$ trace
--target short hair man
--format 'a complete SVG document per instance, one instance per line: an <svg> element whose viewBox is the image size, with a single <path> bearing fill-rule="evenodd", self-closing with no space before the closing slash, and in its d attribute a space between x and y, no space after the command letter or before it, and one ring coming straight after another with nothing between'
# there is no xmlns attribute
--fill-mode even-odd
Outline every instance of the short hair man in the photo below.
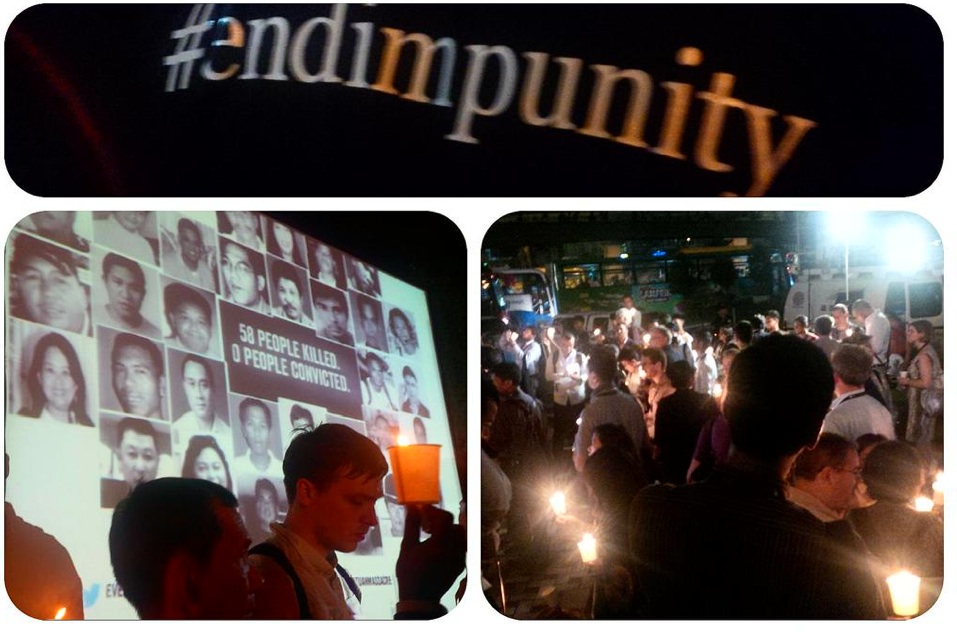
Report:
<svg viewBox="0 0 957 632"><path fill-rule="evenodd" d="M267 285L263 267L262 255L228 239L220 239L221 259L220 264L222 275L224 293L230 301L245 307L268 314L270 305L262 293Z"/></svg>
<svg viewBox="0 0 957 632"><path fill-rule="evenodd" d="M885 406L865 391L865 385L872 378L872 354L869 347L844 342L840 344L831 357L831 363L833 367L835 397L824 421L824 431L837 434L855 442L863 434L881 434L893 440L896 436L892 416Z"/></svg>
<svg viewBox="0 0 957 632"><path fill-rule="evenodd" d="M159 328L142 315L141 311L147 291L145 274L140 264L114 252L106 253L101 265L103 286L106 294L106 303L98 309L97 318L99 322L155 338L161 337Z"/></svg>
<svg viewBox="0 0 957 632"><path fill-rule="evenodd" d="M412 368L408 366L404 366L402 372L404 384L405 398L401 405L402 411L428 418L430 415L429 409L419 400L418 389L418 382L417 377Z"/></svg>
<svg viewBox="0 0 957 632"><path fill-rule="evenodd" d="M260 400L252 397L247 397L239 403L239 415L241 431L248 449L244 455L236 459L237 470L241 472L250 472L263 475L282 477L282 461L273 454L270 448L270 440L273 423L271 411L267 404Z"/></svg>
<svg viewBox="0 0 957 632"><path fill-rule="evenodd" d="M383 478L389 469L381 450L370 440L343 424L322 424L312 431L298 434L290 443L284 461L284 484L289 507L285 522L272 525L273 534L266 547L253 548L251 559L265 579L264 590L257 595L255 617L262 619L353 619L353 614L339 585L337 552L353 552L376 522L375 504L383 495ZM439 600L464 568L464 529L452 523L452 515L435 507L410 505L407 509L404 537L396 569L399 597L396 618L431 618L445 614ZM417 540L424 513L432 524L432 538L422 543ZM296 584L302 588L304 599L297 599ZM291 573L284 569L284 562L289 562Z"/></svg>
<svg viewBox="0 0 957 632"><path fill-rule="evenodd" d="M313 283L312 285L315 314L318 335L338 343L354 347L354 339L349 330L349 308L346 296L342 291L321 283Z"/></svg>
<svg viewBox="0 0 957 632"><path fill-rule="evenodd" d="M779 334L783 333L780 327L781 316L779 311L771 309L764 314L765 330L765 334Z"/></svg>
<svg viewBox="0 0 957 632"><path fill-rule="evenodd" d="M767 336L738 354L730 370L724 412L730 428L733 447L726 468L715 469L706 480L689 486L654 485L642 489L633 505L632 553L635 557L641 606L636 616L660 619L865 619L885 617L878 586L868 564L859 556L848 552L848 543L857 536L841 521L827 525L785 499L785 480L800 451L816 444L834 385L829 361L819 349L795 336ZM787 365L791 372L788 380L780 379L780 367Z"/></svg>
<svg viewBox="0 0 957 632"><path fill-rule="evenodd" d="M204 296L198 291L190 286L180 283L170 283L164 290L164 302L165 314L171 334L167 340L191 352L204 354L209 352L213 329L213 317L212 308Z"/></svg>
<svg viewBox="0 0 957 632"><path fill-rule="evenodd" d="M78 271L82 258L60 247L47 243L25 234L18 234L13 240L13 253L10 265L13 290L10 294L12 316L77 333L91 334L91 327L88 310L89 296L87 287L80 281Z"/></svg>
<svg viewBox="0 0 957 632"><path fill-rule="evenodd" d="M588 382L592 389L590 402L582 412L581 421L574 439L572 456L574 465L579 472L583 471L588 456L587 449L591 443L594 430L599 424L614 423L625 428L637 447L644 453L650 447L640 405L634 397L621 391L617 386L618 372L618 358L614 347L605 344L594 348L588 364Z"/></svg>
<svg viewBox="0 0 957 632"><path fill-rule="evenodd" d="M870 337L870 344L874 353L873 364L885 366L887 362L891 331L890 321L881 310L873 308L869 302L863 299L856 299L850 308L853 317L864 329L864 333Z"/></svg>
<svg viewBox="0 0 957 632"><path fill-rule="evenodd" d="M275 259L272 264L272 278L274 293L274 315L279 316L300 324L310 327L314 326L312 319L305 313L302 302L306 299L304 273L300 273L296 267L281 259Z"/></svg>
<svg viewBox="0 0 957 632"><path fill-rule="evenodd" d="M166 272L170 274L208 290L213 290L216 286L210 263L207 259L207 247L204 243L201 229L195 222L187 218L180 218L177 223L176 230L177 256L172 256L164 259L163 265Z"/></svg>
<svg viewBox="0 0 957 632"><path fill-rule="evenodd" d="M818 338L812 342L821 349L829 359L840 343L832 336L832 331L834 327L834 317L828 314L822 314L817 317L814 322L814 332Z"/></svg>
<svg viewBox="0 0 957 632"><path fill-rule="evenodd" d="M185 620L190 619L226 620L245 619L251 615L255 591L263 584L258 574L248 563L247 551L250 541L237 509L238 503L233 493L218 484L200 479L178 478L162 478L138 485L128 497L120 501L112 515L109 537L110 558L116 580L141 619Z"/></svg>
<svg viewBox="0 0 957 632"><path fill-rule="evenodd" d="M861 462L855 442L832 433L822 432L815 447L800 452L794 464L788 490L788 499L806 509L823 522L832 522L846 518L855 501L855 492L861 479Z"/></svg>
<svg viewBox="0 0 957 632"><path fill-rule="evenodd" d="M231 445L232 437L228 423L217 414L214 396L216 385L210 362L206 358L193 354L187 354L181 364L182 387L189 409L174 422L173 427L177 443L186 443L192 435L205 434L214 436L221 445Z"/></svg>
<svg viewBox="0 0 957 632"><path fill-rule="evenodd" d="M157 477L160 455L157 443L157 434L152 424L143 419L127 417L120 420L116 429L116 438L115 453L120 473L130 489L136 488L139 484L153 480Z"/></svg>
<svg viewBox="0 0 957 632"><path fill-rule="evenodd" d="M148 417L165 419L163 412L163 394L165 390L165 370L162 354L156 344L144 338L122 331L114 337L111 355L111 378L113 390L122 410L126 413L142 417Z"/></svg>
<svg viewBox="0 0 957 632"><path fill-rule="evenodd" d="M852 333L853 327L850 322L850 312L847 306L843 303L836 303L832 308L831 314L833 319L833 326L830 334L833 339L839 342Z"/></svg>
<svg viewBox="0 0 957 632"><path fill-rule="evenodd" d="M380 306L378 302L357 294L357 303L359 315L359 322L361 330L363 334L362 341L365 346L383 351L388 351L385 339Z"/></svg>

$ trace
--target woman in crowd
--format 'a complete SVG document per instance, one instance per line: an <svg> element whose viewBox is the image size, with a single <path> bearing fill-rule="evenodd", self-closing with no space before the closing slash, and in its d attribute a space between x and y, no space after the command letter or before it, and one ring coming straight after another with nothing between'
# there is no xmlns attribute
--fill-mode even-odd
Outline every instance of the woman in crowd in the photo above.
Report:
<svg viewBox="0 0 957 632"><path fill-rule="evenodd" d="M888 574L904 568L923 578L939 578L943 576L943 521L934 513L917 511L914 502L925 482L925 466L916 447L901 441L885 441L874 446L864 462L862 474L869 496L875 501L872 505L851 511L849 518L869 549L885 566Z"/></svg>
<svg viewBox="0 0 957 632"><path fill-rule="evenodd" d="M906 433L907 441L920 445L927 445L934 440L934 426L937 415L941 412L942 389L938 379L943 372L938 354L931 344L934 332L932 324L926 320L915 320L906 327L906 337L908 345L908 357L905 361L903 375L898 378L898 386L907 388L907 397L908 411Z"/></svg>
<svg viewBox="0 0 957 632"><path fill-rule="evenodd" d="M41 337L35 347L32 361L26 376L26 385L31 403L19 411L24 416L86 426L94 426L87 412L86 405L86 384L77 354L72 345L62 334L51 332Z"/></svg>

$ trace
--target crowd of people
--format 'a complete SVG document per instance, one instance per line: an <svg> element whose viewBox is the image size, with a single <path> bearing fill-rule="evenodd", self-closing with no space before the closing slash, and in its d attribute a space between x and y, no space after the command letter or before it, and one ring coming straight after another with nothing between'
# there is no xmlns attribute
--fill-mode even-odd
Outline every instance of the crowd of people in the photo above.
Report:
<svg viewBox="0 0 957 632"><path fill-rule="evenodd" d="M599 557L590 611L582 616L604 619L872 619L893 616L886 576L903 568L924 579L923 611L937 598L943 577L943 512L918 510L918 496L932 496L934 476L942 470L942 367L929 321L917 320L906 324L859 299L811 322L799 316L788 328L776 310L734 321L721 305L713 322L687 330L681 314L643 318L627 295L603 332L584 332L581 322L508 327L482 334L482 557L487 599L503 612L508 577L501 577L502 559L541 562L554 542L554 522L597 534ZM560 486L579 492L580 512L574 521L549 512L547 490Z"/></svg>

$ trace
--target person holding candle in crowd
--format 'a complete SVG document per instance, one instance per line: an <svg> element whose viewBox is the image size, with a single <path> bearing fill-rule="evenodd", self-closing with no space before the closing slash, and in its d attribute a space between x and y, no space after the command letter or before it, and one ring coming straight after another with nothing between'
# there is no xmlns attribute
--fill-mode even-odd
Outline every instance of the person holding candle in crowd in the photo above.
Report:
<svg viewBox="0 0 957 632"><path fill-rule="evenodd" d="M707 479L694 485L649 485L638 494L633 505L630 537L638 594L633 617L656 619L869 619L886 617L880 588L869 565L846 551L847 525L822 522L786 499L786 478L799 453L815 445L832 398L833 380L830 362L818 348L794 336L767 336L742 351L735 359L729 375L724 410L731 432L732 447L726 467L717 467ZM789 380L780 379L779 367L786 365L791 368Z"/></svg>
<svg viewBox="0 0 957 632"><path fill-rule="evenodd" d="M582 472L582 477L593 505L593 512L597 526L599 572L597 577L594 617L600 619L628 618L629 610L634 594L633 582L629 571L630 565L628 553L629 508L635 495L652 480L649 475L633 439L625 427L617 423L603 423L594 427L592 444L598 446L586 459ZM593 362L597 355L597 349L592 356Z"/></svg>
<svg viewBox="0 0 957 632"><path fill-rule="evenodd" d="M547 441L541 403L520 389L520 371L514 362L503 361L491 369L491 380L499 396L498 411L491 429L488 442L491 449L495 451L499 465L511 482L513 494L507 534L509 543L519 549L531 554L528 548L534 540L531 526L534 520L533 509L538 499L536 488L546 471L548 463Z"/></svg>
<svg viewBox="0 0 957 632"><path fill-rule="evenodd" d="M284 459L284 485L290 507L284 522L272 524L272 536L265 544L251 549L250 559L265 581L263 587L256 595L254 619L353 619L343 591L340 576L348 583L351 579L338 564L336 552L353 552L376 522L375 504L383 495L383 479L389 468L380 449L370 440L343 424L323 424L311 431L299 433L290 443ZM447 612L439 601L465 567L465 535L463 526L453 524L452 514L432 506L407 505L404 535L396 570L399 597L396 618L435 618ZM431 537L422 543L418 540L424 519L430 525Z"/></svg>
<svg viewBox="0 0 957 632"><path fill-rule="evenodd" d="M573 460L576 471L583 472L588 455L588 448L592 441L592 434L597 426L608 423L614 423L622 426L643 455L650 455L650 447L640 405L629 395L617 388L618 361L615 348L610 345L604 345L594 348L588 363L588 381L592 391L590 400L582 412L580 424L573 443Z"/></svg>
<svg viewBox="0 0 957 632"><path fill-rule="evenodd" d="M870 549L889 570L904 568L923 578L942 578L944 569L943 546L943 521L934 513L916 511L914 502L925 482L925 468L919 452L914 446L905 442L889 440L878 443L867 455L862 472L868 495L875 501L871 506L851 510L850 519Z"/></svg>
<svg viewBox="0 0 957 632"><path fill-rule="evenodd" d="M10 502L4 502L4 584L11 602L23 613L36 619L82 620L84 616L82 583L69 552L56 538L37 526L26 521L18 515ZM10 457L5 451L5 472L4 487L10 472Z"/></svg>

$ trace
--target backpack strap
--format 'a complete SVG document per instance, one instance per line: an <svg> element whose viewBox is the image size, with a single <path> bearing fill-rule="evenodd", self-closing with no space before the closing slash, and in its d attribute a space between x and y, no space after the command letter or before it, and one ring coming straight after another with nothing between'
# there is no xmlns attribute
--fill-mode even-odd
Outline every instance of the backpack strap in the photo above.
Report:
<svg viewBox="0 0 957 632"><path fill-rule="evenodd" d="M341 564L336 564L336 570L345 582L353 594L360 603L362 598L361 591L353 577L351 576Z"/></svg>
<svg viewBox="0 0 957 632"><path fill-rule="evenodd" d="M250 549L248 554L255 554L262 555L271 559L277 563L290 578L294 586L300 613L300 618L305 620L312 619L309 609L306 594L302 583L289 560L279 547L270 542L261 542Z"/></svg>

